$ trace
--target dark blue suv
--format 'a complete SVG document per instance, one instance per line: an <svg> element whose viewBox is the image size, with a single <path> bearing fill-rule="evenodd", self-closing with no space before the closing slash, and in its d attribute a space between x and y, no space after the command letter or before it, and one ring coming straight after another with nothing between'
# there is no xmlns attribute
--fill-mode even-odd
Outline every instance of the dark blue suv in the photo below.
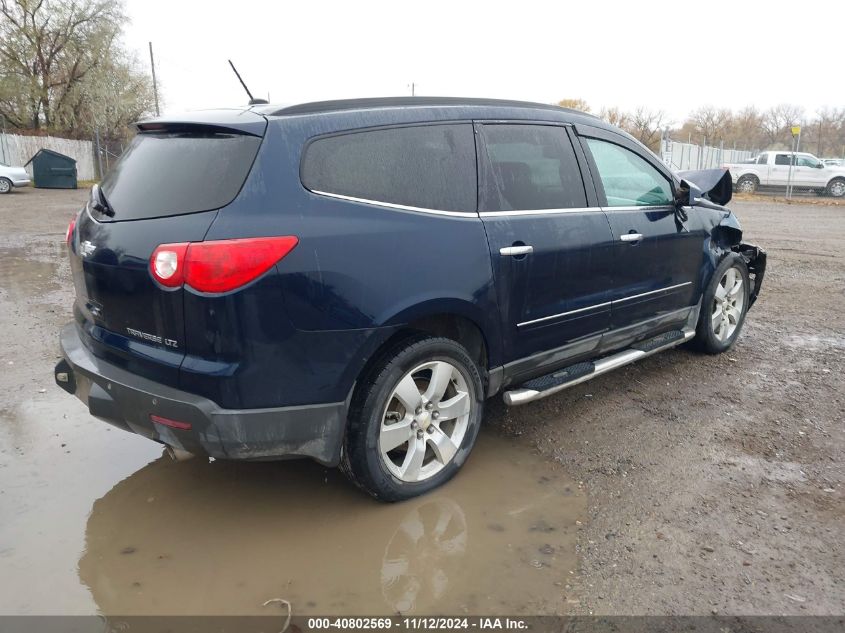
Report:
<svg viewBox="0 0 845 633"><path fill-rule="evenodd" d="M394 98L216 110L141 122L134 141L69 227L67 238L76 293L75 320L60 333L64 358L54 370L57 384L86 403L92 415L181 451L220 458L257 460L307 456L327 465L340 465L357 485L382 500L399 500L425 492L450 479L465 461L477 437L485 399L502 392L508 405L527 403L690 339L706 352L723 352L734 343L764 278L765 252L742 241L738 222L723 205L730 200L731 182L727 172L700 172L678 177L632 137L590 115L542 104L450 98Z"/></svg>

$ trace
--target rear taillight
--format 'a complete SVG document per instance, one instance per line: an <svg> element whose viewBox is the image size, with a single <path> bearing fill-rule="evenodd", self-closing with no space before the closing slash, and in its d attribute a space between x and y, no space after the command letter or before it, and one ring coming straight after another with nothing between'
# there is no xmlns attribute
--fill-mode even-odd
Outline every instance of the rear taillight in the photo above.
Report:
<svg viewBox="0 0 845 633"><path fill-rule="evenodd" d="M298 243L298 238L294 236L238 239L188 243L164 244L156 248L150 259L150 271L154 279L165 287L174 288L186 285L199 292L222 293L236 289L258 278L289 253Z"/></svg>
<svg viewBox="0 0 845 633"><path fill-rule="evenodd" d="M186 266L186 254L190 245L187 243L161 245L154 250L150 262L150 267L153 278L161 284L170 288L175 288L183 285Z"/></svg>
<svg viewBox="0 0 845 633"><path fill-rule="evenodd" d="M66 232L66 244L70 245L77 220L77 216L75 214L71 219Z"/></svg>

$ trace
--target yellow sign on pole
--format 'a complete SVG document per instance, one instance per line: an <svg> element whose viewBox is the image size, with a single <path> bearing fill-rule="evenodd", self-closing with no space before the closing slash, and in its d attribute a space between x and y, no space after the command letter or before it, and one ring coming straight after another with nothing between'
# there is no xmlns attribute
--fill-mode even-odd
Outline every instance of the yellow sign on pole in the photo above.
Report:
<svg viewBox="0 0 845 633"><path fill-rule="evenodd" d="M797 137L800 133L801 131L801 127L799 126L792 126L791 129L791 133L793 137Z"/></svg>

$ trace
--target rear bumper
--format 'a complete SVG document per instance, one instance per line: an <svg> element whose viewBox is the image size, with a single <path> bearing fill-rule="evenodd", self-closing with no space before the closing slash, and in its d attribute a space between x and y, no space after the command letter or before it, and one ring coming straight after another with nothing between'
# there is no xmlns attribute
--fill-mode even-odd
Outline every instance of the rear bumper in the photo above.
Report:
<svg viewBox="0 0 845 633"><path fill-rule="evenodd" d="M221 408L211 400L157 383L126 371L93 355L82 343L75 324L71 322L62 329L60 339L63 358L55 367L54 376L58 385L85 403L92 415L123 429L192 453L225 459L260 460L294 457L310 457L323 464L335 466L339 461L347 410L346 402L289 407L237 410ZM151 416L180 423L181 429L165 423L152 421Z"/></svg>
<svg viewBox="0 0 845 633"><path fill-rule="evenodd" d="M27 178L28 179L12 180L12 185L15 187L23 187L28 186L31 184L31 180Z"/></svg>

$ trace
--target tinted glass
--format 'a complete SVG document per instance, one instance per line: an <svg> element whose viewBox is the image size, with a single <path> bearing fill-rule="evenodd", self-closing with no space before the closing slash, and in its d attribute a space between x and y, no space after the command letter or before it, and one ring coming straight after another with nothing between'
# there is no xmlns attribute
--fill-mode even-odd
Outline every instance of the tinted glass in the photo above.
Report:
<svg viewBox="0 0 845 633"><path fill-rule="evenodd" d="M245 181L262 140L254 136L234 134L144 133L136 136L121 158L103 180L101 189L115 212L114 220L127 220L177 215L215 209L225 206L232 201Z"/></svg>
<svg viewBox="0 0 845 633"><path fill-rule="evenodd" d="M776 155L775 165L790 165L790 156L783 154Z"/></svg>
<svg viewBox="0 0 845 633"><path fill-rule="evenodd" d="M564 128L553 126L529 125L484 125L484 132L491 184L485 188L481 206L482 211L531 210L586 207L586 197L582 180L572 145Z"/></svg>
<svg viewBox="0 0 845 633"><path fill-rule="evenodd" d="M815 168L820 164L820 161L812 157L808 156L798 156L796 162L796 166L801 166Z"/></svg>
<svg viewBox="0 0 845 633"><path fill-rule="evenodd" d="M595 139L586 139L599 173L606 196L608 206L644 206L673 204L673 195L671 185L668 179L646 160L635 153L616 144Z"/></svg>
<svg viewBox="0 0 845 633"><path fill-rule="evenodd" d="M318 139L308 146L303 158L302 181L305 187L313 191L337 194L369 200L435 210L476 211L476 166L473 130L470 124L418 126L365 131Z"/></svg>

